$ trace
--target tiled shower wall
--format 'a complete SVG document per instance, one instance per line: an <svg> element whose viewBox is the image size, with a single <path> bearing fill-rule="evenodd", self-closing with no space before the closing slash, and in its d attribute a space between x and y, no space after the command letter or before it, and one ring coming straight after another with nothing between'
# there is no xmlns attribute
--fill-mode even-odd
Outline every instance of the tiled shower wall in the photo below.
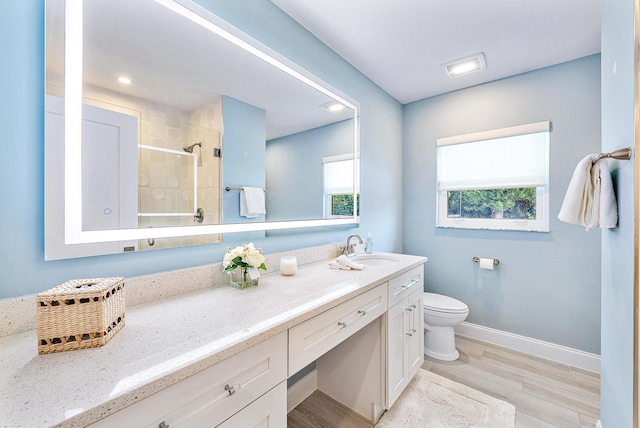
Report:
<svg viewBox="0 0 640 428"><path fill-rule="evenodd" d="M185 147L201 141L202 147L195 147L193 151L202 156L202 166L198 167L194 157L141 148L139 152L139 213L189 213L194 211L193 168L196 168L198 180L198 207L204 210L205 216L203 224L220 224L221 212L221 158L214 156L214 149L221 149L221 98L215 99L189 112L180 110L170 106L152 103L95 88L90 90L84 89L84 103L138 117L139 122L140 144L174 150L182 152ZM204 235L200 236L157 239L153 241L139 240L138 250L220 242L220 235ZM139 227L158 227L196 224L192 216L168 217L139 217Z"/></svg>

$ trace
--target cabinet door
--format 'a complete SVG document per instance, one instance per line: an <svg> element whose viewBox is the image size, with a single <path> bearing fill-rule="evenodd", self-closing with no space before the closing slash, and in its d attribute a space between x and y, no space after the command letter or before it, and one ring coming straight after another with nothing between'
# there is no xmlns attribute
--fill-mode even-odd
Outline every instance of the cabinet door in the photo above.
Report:
<svg viewBox="0 0 640 428"><path fill-rule="evenodd" d="M408 360L408 380L410 381L420 368L424 361L424 345L423 322L424 318L423 303L423 291L418 291L409 296L408 303L410 311L407 312L409 319L408 325L409 335L407 335L408 347L407 362Z"/></svg>
<svg viewBox="0 0 640 428"><path fill-rule="evenodd" d="M284 381L233 416L217 427L220 428L236 428L240 427L247 428L279 428L287 426L287 394L286 381Z"/></svg>
<svg viewBox="0 0 640 428"><path fill-rule="evenodd" d="M389 409L400 395L408 383L408 373L407 360L408 348L407 334L408 330L407 303L407 299L401 302L389 309L387 315L387 344L388 348L387 361L387 409Z"/></svg>

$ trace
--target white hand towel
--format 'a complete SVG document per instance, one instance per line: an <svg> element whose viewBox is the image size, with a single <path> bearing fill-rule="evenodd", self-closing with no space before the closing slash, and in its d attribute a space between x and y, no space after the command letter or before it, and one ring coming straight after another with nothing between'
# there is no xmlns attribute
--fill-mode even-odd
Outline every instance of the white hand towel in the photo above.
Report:
<svg viewBox="0 0 640 428"><path fill-rule="evenodd" d="M265 205L265 197L263 189L254 187L242 187L240 193L240 215L249 218L254 218L261 214L266 214Z"/></svg>
<svg viewBox="0 0 640 428"><path fill-rule="evenodd" d="M363 269L364 265L356 262L350 259L345 255L342 255L338 257L336 261L341 264L346 266L352 269L361 270Z"/></svg>
<svg viewBox="0 0 640 428"><path fill-rule="evenodd" d="M591 154L581 160L575 170L566 193L558 218L564 222L583 225L588 230L594 227L611 228L615 227L617 223L617 207L610 173L606 160L594 161L599 158L599 154Z"/></svg>
<svg viewBox="0 0 640 428"><path fill-rule="evenodd" d="M340 263L336 260L329 262L329 267L333 269L342 270L351 270L351 268Z"/></svg>

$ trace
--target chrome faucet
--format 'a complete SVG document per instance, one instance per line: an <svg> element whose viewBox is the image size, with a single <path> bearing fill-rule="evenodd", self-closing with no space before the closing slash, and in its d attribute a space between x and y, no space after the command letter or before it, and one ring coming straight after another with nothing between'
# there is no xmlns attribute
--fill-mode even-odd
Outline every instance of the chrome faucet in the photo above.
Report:
<svg viewBox="0 0 640 428"><path fill-rule="evenodd" d="M357 234L352 234L350 235L349 235L346 241L346 245L343 249L342 254L346 254L348 256L352 256L355 254L355 250L353 246L350 242L352 238L357 238L360 244L364 243L361 237Z"/></svg>

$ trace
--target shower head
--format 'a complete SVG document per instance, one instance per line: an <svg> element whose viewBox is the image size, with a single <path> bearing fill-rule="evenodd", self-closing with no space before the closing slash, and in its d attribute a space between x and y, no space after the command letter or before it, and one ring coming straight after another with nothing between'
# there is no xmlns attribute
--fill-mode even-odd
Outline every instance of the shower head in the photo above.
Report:
<svg viewBox="0 0 640 428"><path fill-rule="evenodd" d="M189 146L183 148L184 151L189 153L193 153L194 147L196 146L200 146L200 148L202 148L202 144L200 141Z"/></svg>
<svg viewBox="0 0 640 428"><path fill-rule="evenodd" d="M189 153L193 153L194 151L195 146L199 146L200 148L200 154L196 153L197 159L197 166L200 167L202 166L202 142L198 142L183 148L184 151Z"/></svg>

